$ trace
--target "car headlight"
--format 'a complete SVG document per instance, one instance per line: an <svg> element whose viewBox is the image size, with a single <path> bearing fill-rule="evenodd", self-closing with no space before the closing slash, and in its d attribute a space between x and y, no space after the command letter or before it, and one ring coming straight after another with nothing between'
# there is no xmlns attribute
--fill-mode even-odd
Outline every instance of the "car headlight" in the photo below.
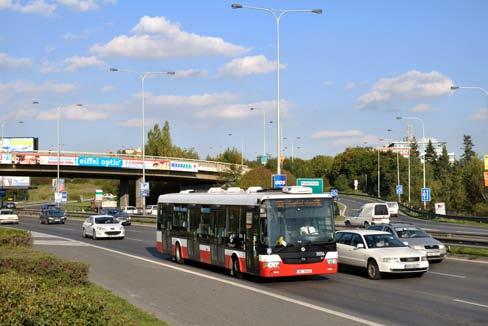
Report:
<svg viewBox="0 0 488 326"><path fill-rule="evenodd" d="M421 261L427 261L427 256L421 256Z"/></svg>
<svg viewBox="0 0 488 326"><path fill-rule="evenodd" d="M101 227L97 227L98 232L99 231L102 231L104 229Z"/></svg>
<svg viewBox="0 0 488 326"><path fill-rule="evenodd" d="M388 263L397 263L399 262L399 258L393 257L386 257L388 258L383 258L383 262Z"/></svg>
<svg viewBox="0 0 488 326"><path fill-rule="evenodd" d="M278 261L269 261L271 262L266 262L265 267L268 268L279 268L280 264L280 262Z"/></svg>
<svg viewBox="0 0 488 326"><path fill-rule="evenodd" d="M423 246L419 245L414 245L410 248L417 250L422 250L425 248Z"/></svg>
<svg viewBox="0 0 488 326"><path fill-rule="evenodd" d="M444 244L440 244L439 247L439 249L444 249L445 247L445 245Z"/></svg>

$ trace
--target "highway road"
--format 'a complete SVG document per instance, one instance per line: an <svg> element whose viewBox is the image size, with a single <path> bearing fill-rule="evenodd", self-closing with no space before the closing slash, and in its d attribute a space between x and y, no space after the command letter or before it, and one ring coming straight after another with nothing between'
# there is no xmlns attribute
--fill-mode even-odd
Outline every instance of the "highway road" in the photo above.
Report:
<svg viewBox="0 0 488 326"><path fill-rule="evenodd" d="M94 240L81 238L81 221L70 220L64 225L41 225L36 218L21 217L20 228L43 233L36 235L35 247L69 258L84 261L91 265L90 277L95 282L111 289L137 305L174 325L240 325L244 324L267 325L347 325L351 324L418 325L488 325L488 264L484 262L471 262L455 259L446 259L443 263L431 265L431 270L421 278L390 277L377 281L367 279L364 272L353 270L326 277L261 281L253 279L237 280L230 277L222 270L195 264L180 266L169 261L169 257L162 257L155 250L155 227L133 225L127 228L126 238L122 240ZM62 237L68 240L54 238L45 234Z"/></svg>
<svg viewBox="0 0 488 326"><path fill-rule="evenodd" d="M480 234L488 236L488 227L478 227L470 225L455 224L429 221L410 217L400 212L399 216L392 218L393 221L408 222L416 225L422 228L435 231L456 233L456 232ZM359 208L366 203L376 201L374 199L352 196L341 195L339 201L347 206L345 214L347 216L357 216Z"/></svg>

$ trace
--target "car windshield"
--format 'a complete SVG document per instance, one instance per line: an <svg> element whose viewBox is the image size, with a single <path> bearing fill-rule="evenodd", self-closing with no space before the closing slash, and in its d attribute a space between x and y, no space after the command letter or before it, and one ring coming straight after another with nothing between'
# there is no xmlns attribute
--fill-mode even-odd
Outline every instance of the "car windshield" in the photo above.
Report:
<svg viewBox="0 0 488 326"><path fill-rule="evenodd" d="M284 247L333 241L335 237L332 200L323 198L293 198L291 199L281 199L269 200L266 202L267 208L267 219L264 219L265 226L263 232L267 236L264 242L270 247Z"/></svg>
<svg viewBox="0 0 488 326"><path fill-rule="evenodd" d="M60 210L54 210L52 209L48 211L48 215L54 217L63 217L64 215L64 211Z"/></svg>
<svg viewBox="0 0 488 326"><path fill-rule="evenodd" d="M407 246L402 242L390 234L371 234L369 235L365 235L364 237L366 241L368 248L372 249L379 248L403 247Z"/></svg>
<svg viewBox="0 0 488 326"><path fill-rule="evenodd" d="M110 224L117 223L116 219L111 216L108 216L104 217L99 217L95 218L95 224Z"/></svg>
<svg viewBox="0 0 488 326"><path fill-rule="evenodd" d="M429 237L429 235L425 233L425 232L418 228L409 226L410 227L395 227L395 230L399 238L425 238Z"/></svg>
<svg viewBox="0 0 488 326"><path fill-rule="evenodd" d="M2 210L1 212L0 210L0 214L3 215L9 215L13 214L13 211L11 210Z"/></svg>

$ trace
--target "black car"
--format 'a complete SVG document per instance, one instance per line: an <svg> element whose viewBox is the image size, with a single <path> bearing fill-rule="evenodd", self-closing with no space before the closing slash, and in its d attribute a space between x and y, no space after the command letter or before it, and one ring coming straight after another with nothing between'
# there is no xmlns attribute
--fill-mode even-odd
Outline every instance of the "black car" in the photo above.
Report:
<svg viewBox="0 0 488 326"><path fill-rule="evenodd" d="M131 225L131 217L125 212L119 208L103 208L100 213L100 214L113 216L118 222L125 226L127 225Z"/></svg>
<svg viewBox="0 0 488 326"><path fill-rule="evenodd" d="M2 208L13 209L17 208L16 207L16 206L15 202L7 201L2 203Z"/></svg>
<svg viewBox="0 0 488 326"><path fill-rule="evenodd" d="M67 218L64 210L57 208L53 208L49 209L46 209L41 212L40 216L40 220L41 224L45 224L58 223L65 224Z"/></svg>

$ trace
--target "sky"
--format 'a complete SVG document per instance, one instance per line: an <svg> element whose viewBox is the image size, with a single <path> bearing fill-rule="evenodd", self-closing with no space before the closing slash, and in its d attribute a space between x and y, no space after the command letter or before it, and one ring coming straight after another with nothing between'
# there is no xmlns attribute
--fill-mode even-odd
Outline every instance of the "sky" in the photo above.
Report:
<svg viewBox="0 0 488 326"><path fill-rule="evenodd" d="M263 111L266 118L266 151L276 157L276 22L270 13L248 9L231 9L232 1L33 0L29 1L0 0L0 120L5 126L3 135L13 137L39 136L40 149L56 148L56 108L60 106L62 150L104 152L141 146L141 77L131 72L109 72L110 67L139 72L175 72L175 76L162 74L145 77L145 115L146 127L169 120L174 143L184 148L193 147L203 158L208 154L214 155L231 146L240 149L242 139L245 155L249 160L263 153ZM249 6L284 9L323 9L323 15L302 12L285 14L280 23L281 122L285 155L305 158L339 153L349 146L379 146L381 139L406 137L406 120L396 120L397 116L422 118L425 123L425 135L446 141L449 152L460 154L463 134L471 134L478 154L488 154L488 96L477 90L450 90L451 85L488 87L487 1L452 1L448 0L416 1L253 1L241 2ZM421 137L421 123L413 121L414 135Z"/></svg>

